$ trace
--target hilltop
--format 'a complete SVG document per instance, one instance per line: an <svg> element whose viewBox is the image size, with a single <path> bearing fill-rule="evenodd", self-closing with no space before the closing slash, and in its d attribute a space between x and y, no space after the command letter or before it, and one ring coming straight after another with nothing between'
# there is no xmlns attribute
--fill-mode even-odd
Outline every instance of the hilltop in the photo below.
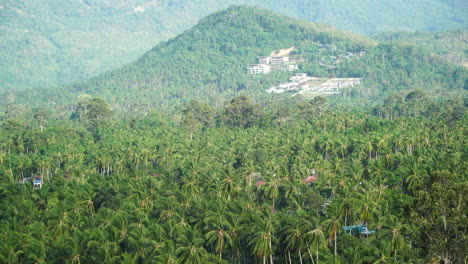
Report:
<svg viewBox="0 0 468 264"><path fill-rule="evenodd" d="M361 36L334 28L330 26L297 20L262 9L243 6L233 6L225 10L215 13L201 20L197 25L169 41L160 43L135 62L115 71L104 74L87 82L74 85L72 90L77 93L92 93L98 90L100 95L110 99L112 103L122 104L123 98L131 98L139 103L146 104L155 98L182 101L195 97L200 97L221 103L228 97L240 92L255 95L264 88L288 77L288 73L280 72L259 76L248 75L246 67L257 62L259 56L267 55L276 50L291 47L298 47L294 53L298 53L302 56L311 53L318 54L313 48L317 43L333 45L334 49L326 52L323 56L342 51L365 51L376 45L374 41Z"/></svg>
<svg viewBox="0 0 468 264"><path fill-rule="evenodd" d="M466 6L460 1L430 0L407 1L401 0L386 0L369 3L355 0L341 0L337 1L315 0L311 1L299 0L285 2L277 0L230 0L226 1L208 0L167 0L163 1L145 0L111 1L75 0L58 2L54 1L38 0L34 1L6 1L0 5L0 76L0 89L7 90L29 87L38 87L62 85L73 81L87 79L97 74L119 67L136 59L161 40L166 40L179 34L196 24L199 19L213 12L227 8L230 4L247 4L264 8L296 18L332 25L342 29L369 35L388 30L442 30L466 27Z"/></svg>
<svg viewBox="0 0 468 264"><path fill-rule="evenodd" d="M74 103L79 95L101 97L110 103L115 108L124 108L132 111L179 104L194 98L210 101L213 106L221 106L225 99L241 94L246 94L261 102L273 97L265 93L265 89L288 80L294 72L278 71L260 75L249 74L248 66L257 63L260 56L266 56L275 51L295 47L289 52L289 56L295 56L298 60L296 72L306 72L309 76L333 78L337 77L350 78L364 78L363 84L345 93L350 95L381 100L383 94L390 92L400 92L422 89L431 94L441 94L465 87L467 71L445 62L433 56L429 52L414 45L397 43L380 44L368 38L325 25L294 19L262 9L243 6L233 6L225 10L215 13L201 20L197 25L174 38L158 44L133 63L101 75L85 82L79 82L63 89L53 89L37 92L30 90L23 93L17 93L17 101L37 104ZM366 54L363 56L354 56L354 54ZM5 96L4 103L9 99Z"/></svg>

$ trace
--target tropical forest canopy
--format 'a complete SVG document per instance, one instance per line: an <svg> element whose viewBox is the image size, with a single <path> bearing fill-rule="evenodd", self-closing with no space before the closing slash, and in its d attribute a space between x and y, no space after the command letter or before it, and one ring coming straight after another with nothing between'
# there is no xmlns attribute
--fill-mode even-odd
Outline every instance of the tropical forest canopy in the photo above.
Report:
<svg viewBox="0 0 468 264"><path fill-rule="evenodd" d="M0 260L6 263L23 262L78 263L283 263L425 263L430 262L461 263L465 257L467 241L467 224L466 138L466 101L429 98L410 92L405 98L391 97L386 102L369 107L354 105L330 106L325 98L317 97L313 100L291 99L261 107L244 95L228 100L224 108L214 109L201 101L192 101L177 115L170 117L154 111L145 116L114 115L101 99L93 99L78 108L69 118L54 111L34 110L22 120L6 117L1 126L0 148L1 198ZM345 232L343 226L366 225L373 233ZM34 188L30 180L41 176L43 188Z"/></svg>
<svg viewBox="0 0 468 264"><path fill-rule="evenodd" d="M160 1L148 0L82 0L53 1L41 0L33 1L3 1L0 5L0 36L0 91L65 85L73 81L86 79L103 72L117 68L136 59L158 42L170 38L195 25L200 18L234 4L245 4L261 7L304 20L328 24L358 33L370 35L389 30L429 30L466 29L466 4L459 0L419 0L415 1L391 0L369 2L352 0L329 1L325 0L298 0L292 1L266 0L164 0Z"/></svg>
<svg viewBox="0 0 468 264"><path fill-rule="evenodd" d="M422 41L430 42L430 32L415 38L412 34L382 35L382 43L328 26L289 18L266 10L242 6L234 6L205 18L179 36L155 46L136 61L83 82L57 88L4 92L0 100L0 263L314 263L462 263L466 261L468 224L466 143L468 74L466 69L441 58L443 50L432 50L413 44ZM293 74L302 73L321 78L363 78L360 83L331 94L268 94L265 89L287 81ZM297 60L298 70L255 75L247 73L247 65L257 63L258 57L293 47L288 55ZM179 5L184 1L168 1L167 6ZM98 3L83 0L90 8Z"/></svg>

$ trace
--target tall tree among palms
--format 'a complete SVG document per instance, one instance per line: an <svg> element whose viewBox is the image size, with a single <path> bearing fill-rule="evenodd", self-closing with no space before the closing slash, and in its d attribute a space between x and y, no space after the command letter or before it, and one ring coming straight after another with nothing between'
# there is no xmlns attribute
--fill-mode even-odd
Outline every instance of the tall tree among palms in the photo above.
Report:
<svg viewBox="0 0 468 264"><path fill-rule="evenodd" d="M351 205L352 204L352 200L349 192L345 191L343 194L342 198L340 200L340 211L342 216L344 216L344 225L347 226L348 224L348 220L352 221L354 215L354 211Z"/></svg>
<svg viewBox="0 0 468 264"><path fill-rule="evenodd" d="M328 238L327 239L330 245L333 240L334 244L334 253L335 259L336 261L337 253L337 235L342 225L342 221L341 220L339 207L332 204L331 206L327 207L327 211L326 211L328 219L323 223L325 229L327 234L328 234Z"/></svg>
<svg viewBox="0 0 468 264"><path fill-rule="evenodd" d="M274 214L275 212L275 200L278 198L279 194L279 186L282 184L280 179L275 175L274 174L270 181L266 184L265 189L266 192L270 198L272 202L271 209L271 213Z"/></svg>
<svg viewBox="0 0 468 264"><path fill-rule="evenodd" d="M288 252L289 258L290 260L290 254L289 256L291 250L297 250L298 252L299 259L301 264L303 263L301 250L303 249L304 245L304 235L300 225L299 219L293 219L288 217L285 222L284 233L284 241L286 245L286 249Z"/></svg>
<svg viewBox="0 0 468 264"><path fill-rule="evenodd" d="M227 213L225 210L225 205L220 205L217 211L211 210L209 211L205 219L206 227L210 231L206 234L207 242L211 244L213 243L215 244L215 248L218 254L220 259L222 259L223 250L228 246L232 244L232 239L231 234L227 231L231 229L230 223L227 219L234 217L232 216L226 215Z"/></svg>
<svg viewBox="0 0 468 264"><path fill-rule="evenodd" d="M177 237L178 246L175 252L178 256L181 263L194 264L204 264L204 258L207 253L203 247L204 243L204 239L202 237L200 232L195 228L189 227L185 228L178 238Z"/></svg>
<svg viewBox="0 0 468 264"><path fill-rule="evenodd" d="M259 257L263 258L263 263L266 263L266 256L269 255L270 259L270 264L273 264L273 253L274 255L273 247L273 243L276 243L277 238L275 236L275 229L273 215L267 212L269 211L265 211L260 215L256 215L254 219L254 228L253 226L254 233L253 233L249 244L252 248L253 253Z"/></svg>
<svg viewBox="0 0 468 264"><path fill-rule="evenodd" d="M326 241L324 233L322 229L321 228L317 228L313 230L308 232L304 235L306 238L310 238L310 244L313 249L315 249L316 253L316 262L314 263L318 264L319 262L319 250L326 247Z"/></svg>

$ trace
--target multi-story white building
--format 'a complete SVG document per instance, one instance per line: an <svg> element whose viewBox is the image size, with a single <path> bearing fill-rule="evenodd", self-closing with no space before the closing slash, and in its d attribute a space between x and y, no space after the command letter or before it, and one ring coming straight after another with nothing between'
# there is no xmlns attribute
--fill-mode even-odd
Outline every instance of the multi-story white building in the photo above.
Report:
<svg viewBox="0 0 468 264"><path fill-rule="evenodd" d="M271 57L265 56L260 56L258 60L259 64L266 64L266 65L271 63Z"/></svg>
<svg viewBox="0 0 468 264"><path fill-rule="evenodd" d="M271 64L281 64L288 63L289 61L289 57L279 56L277 57L271 57Z"/></svg>
<svg viewBox="0 0 468 264"><path fill-rule="evenodd" d="M248 69L248 73L251 74L266 74L270 72L271 70L270 66L269 65L261 64L256 64L254 65L250 65Z"/></svg>

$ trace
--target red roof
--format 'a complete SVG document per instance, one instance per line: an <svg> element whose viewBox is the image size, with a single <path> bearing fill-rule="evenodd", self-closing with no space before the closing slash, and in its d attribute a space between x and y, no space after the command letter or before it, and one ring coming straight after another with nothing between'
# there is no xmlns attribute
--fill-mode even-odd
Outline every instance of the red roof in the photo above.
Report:
<svg viewBox="0 0 468 264"><path fill-rule="evenodd" d="M257 186L263 185L267 182L264 181L258 181L258 182L254 184Z"/></svg>
<svg viewBox="0 0 468 264"><path fill-rule="evenodd" d="M308 183L312 183L318 180L319 179L315 176L308 176L308 177L304 179L304 182Z"/></svg>

